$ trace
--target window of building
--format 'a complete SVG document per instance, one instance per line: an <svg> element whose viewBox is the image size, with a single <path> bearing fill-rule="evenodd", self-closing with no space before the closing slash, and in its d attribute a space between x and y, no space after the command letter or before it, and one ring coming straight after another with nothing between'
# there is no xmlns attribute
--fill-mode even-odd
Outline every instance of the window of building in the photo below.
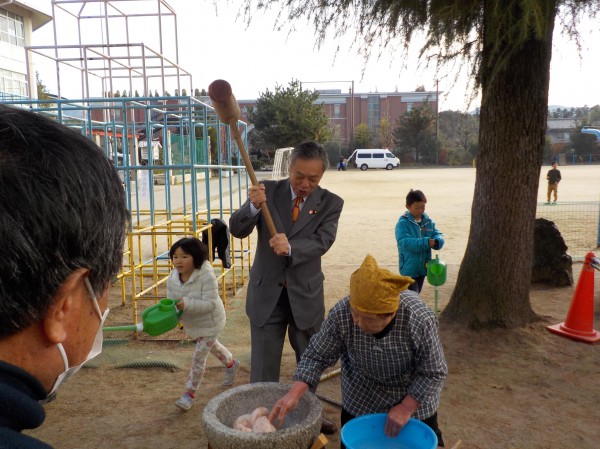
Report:
<svg viewBox="0 0 600 449"><path fill-rule="evenodd" d="M407 107L406 111L408 112L412 111L413 107L413 103L407 103Z"/></svg>
<svg viewBox="0 0 600 449"><path fill-rule="evenodd" d="M367 101L368 125L369 129L373 131L378 129L379 125L380 117L380 99L379 95L376 96L374 95L369 96Z"/></svg>
<svg viewBox="0 0 600 449"><path fill-rule="evenodd" d="M24 34L24 24L23 17L12 13L0 7L0 42L5 42L9 44L21 47L25 47Z"/></svg>
<svg viewBox="0 0 600 449"><path fill-rule="evenodd" d="M0 69L0 92L6 94L17 96L28 97L28 85L26 75L20 73L14 72L7 70Z"/></svg>
<svg viewBox="0 0 600 449"><path fill-rule="evenodd" d="M334 104L334 118L341 118L341 105L339 104Z"/></svg>

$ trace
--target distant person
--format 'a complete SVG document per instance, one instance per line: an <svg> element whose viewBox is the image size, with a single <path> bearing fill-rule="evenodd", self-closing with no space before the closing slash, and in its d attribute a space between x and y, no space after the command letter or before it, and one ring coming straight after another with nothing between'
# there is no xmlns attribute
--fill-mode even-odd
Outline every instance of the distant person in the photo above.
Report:
<svg viewBox="0 0 600 449"><path fill-rule="evenodd" d="M189 410L192 406L195 395L204 376L208 354L212 353L222 364L225 368L225 376L223 385L229 386L233 384L239 368L239 361L234 359L231 353L216 339L224 327L226 322L225 310L218 292L218 285L208 253L208 248L198 238L181 238L170 247L169 256L175 266L167 280L167 298L179 300L175 306L183 312L181 318L186 333L197 342L192 360L192 364L182 397L176 401L175 405L185 411Z"/></svg>
<svg viewBox="0 0 600 449"><path fill-rule="evenodd" d="M342 408L341 413L341 425L356 417L374 413L387 413L384 432L391 437L396 436L411 417L423 421L437 434L438 446L445 446L437 420L441 392L448 370L438 332L438 323L434 314L413 291L404 291L412 281L409 277L401 276L379 267L373 256L367 256L360 267L350 277L350 295L339 302L332 308L320 331L311 340L298 365L291 388L272 408L269 419L280 428L287 413L295 408L303 394L312 386L318 383L323 371L341 361Z"/></svg>
<svg viewBox="0 0 600 449"><path fill-rule="evenodd" d="M340 157L337 165L338 171L341 171L346 169L346 164L345 160L341 155Z"/></svg>
<svg viewBox="0 0 600 449"><path fill-rule="evenodd" d="M558 185L561 180L561 172L557 168L557 162L553 160L552 164L552 168L548 171L546 179L548 180L547 197L547 202L544 204L551 204L551 197L552 192L554 197L553 205L556 205L557 199Z"/></svg>
<svg viewBox="0 0 600 449"><path fill-rule="evenodd" d="M309 339L319 330L325 314L323 275L320 258L328 251L335 241L339 219L343 206L343 200L333 193L318 186L329 165L327 154L321 145L311 141L298 144L290 154L289 178L276 181L266 181L259 186L251 186L248 191L248 200L230 217L230 233L238 238L244 238L257 229L258 235L255 258L251 269L246 301L246 312L250 320L251 338L251 382L278 382L286 331L298 362L307 346ZM259 206L266 201L278 233L271 236ZM334 423L324 417L322 429L323 433L332 433L336 431Z"/></svg>
<svg viewBox="0 0 600 449"><path fill-rule="evenodd" d="M420 294L427 272L427 265L432 258L432 249L441 250L444 244L443 234L437 229L435 223L425 212L425 206L427 202L425 195L422 191L411 189L406 198L406 212L400 216L395 228L395 235L399 256L399 273L410 277L416 281L408 288Z"/></svg>
<svg viewBox="0 0 600 449"><path fill-rule="evenodd" d="M76 131L43 116L26 110L0 105L0 234L2 238L2 256L0 260L0 448L51 448L47 444L20 432L41 426L45 418L45 410L39 402L53 396L61 384L78 371L83 364L101 352L103 339L102 328L108 313L108 292L110 281L121 268L128 213L121 181L115 169L99 147ZM98 392L81 391L81 401ZM69 418L62 417L67 427Z"/></svg>

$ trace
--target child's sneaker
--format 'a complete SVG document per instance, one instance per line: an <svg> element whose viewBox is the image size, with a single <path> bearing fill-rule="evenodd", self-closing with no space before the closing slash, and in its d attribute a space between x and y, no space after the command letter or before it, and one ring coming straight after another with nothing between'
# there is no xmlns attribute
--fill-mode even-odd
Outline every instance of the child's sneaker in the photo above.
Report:
<svg viewBox="0 0 600 449"><path fill-rule="evenodd" d="M228 386L233 384L239 368L239 361L236 359L231 367L226 368L225 373L225 378L223 384L224 386Z"/></svg>
<svg viewBox="0 0 600 449"><path fill-rule="evenodd" d="M185 411L186 411L190 410L193 404L193 399L188 392L184 393L182 397L175 402L175 405L181 409Z"/></svg>

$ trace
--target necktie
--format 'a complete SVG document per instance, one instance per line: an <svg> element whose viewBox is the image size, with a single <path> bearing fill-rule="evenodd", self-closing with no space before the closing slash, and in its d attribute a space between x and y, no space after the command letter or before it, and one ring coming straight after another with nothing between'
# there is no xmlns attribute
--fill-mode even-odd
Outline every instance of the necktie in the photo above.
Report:
<svg viewBox="0 0 600 449"><path fill-rule="evenodd" d="M299 215L300 211L300 204L303 200L304 199L298 196L297 196L295 200L294 205L292 209L292 219L293 223L295 223Z"/></svg>

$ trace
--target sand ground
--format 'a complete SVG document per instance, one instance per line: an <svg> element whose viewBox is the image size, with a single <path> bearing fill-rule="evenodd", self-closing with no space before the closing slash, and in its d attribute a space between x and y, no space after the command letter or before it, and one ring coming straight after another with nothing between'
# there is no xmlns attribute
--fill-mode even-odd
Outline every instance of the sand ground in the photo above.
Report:
<svg viewBox="0 0 600 449"><path fill-rule="evenodd" d="M450 325L442 325L440 332L449 366L449 374L442 396L439 419L448 448L461 438L464 449L592 449L600 447L600 413L598 405L600 386L600 343L593 345L577 342L549 333L544 326L564 321L574 294L574 287L553 288L533 284L530 296L533 308L545 321L517 330L470 331ZM68 449L117 448L177 449L206 448L207 442L201 428L202 405L227 388L221 386L223 370L214 358L209 360L206 376L192 411L183 414L174 405L187 377L187 361L180 367L144 367L120 369L105 363L94 369L84 369L61 388L57 399L46 406L48 416L44 425L31 433L58 448ZM404 199L409 188L423 189L428 197L427 209L445 235L447 244L441 254L448 267L448 280L437 292L440 310L444 308L452 292L468 236L475 171L470 168L327 172L321 184L343 197L345 202L336 243L323 259L327 309L347 294L350 274L369 252L383 265L397 270L397 253L393 230L399 216L404 210ZM228 323L220 339L243 363L235 385L249 382L249 331L244 309L245 287L227 297ZM560 167L564 178L559 189L559 201L598 201L600 197L600 166ZM166 341L130 340L129 346L147 359L160 354L179 354L184 361L191 358L193 346ZM112 288L110 323L128 322L131 312L131 305L121 306L120 289ZM335 400L340 400L339 376L320 383L319 392ZM286 344L281 382L290 382L295 365L291 349ZM436 295L432 286L425 285L422 299L433 309ZM325 414L339 422L339 407L324 401ZM599 288L595 285L595 329L600 327ZM328 449L339 447L339 434L329 437ZM576 281L581 270L581 263L573 263L573 273ZM539 201L545 201L545 182L541 179ZM184 339L183 331L179 333L171 339ZM542 179L548 168L542 167Z"/></svg>

